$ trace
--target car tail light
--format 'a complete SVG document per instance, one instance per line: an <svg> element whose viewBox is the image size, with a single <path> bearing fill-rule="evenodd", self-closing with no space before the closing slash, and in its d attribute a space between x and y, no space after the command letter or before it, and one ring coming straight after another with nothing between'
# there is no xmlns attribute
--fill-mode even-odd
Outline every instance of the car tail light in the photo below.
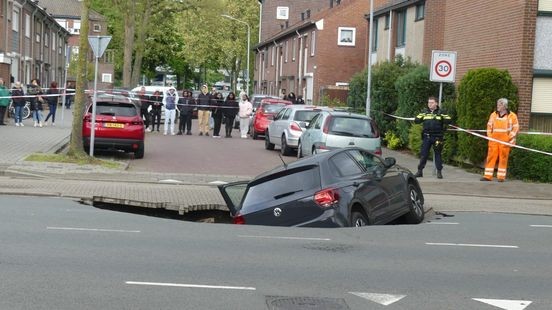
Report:
<svg viewBox="0 0 552 310"><path fill-rule="evenodd" d="M143 125L144 123L142 119L140 118L135 118L131 121L131 125Z"/></svg>
<svg viewBox="0 0 552 310"><path fill-rule="evenodd" d="M333 117L332 116L328 116L325 123L324 124L323 129L323 133L328 134L330 125L331 122Z"/></svg>
<svg viewBox="0 0 552 310"><path fill-rule="evenodd" d="M233 217L233 224L241 225L245 224L245 220L243 216L241 214L237 214L237 215Z"/></svg>
<svg viewBox="0 0 552 310"><path fill-rule="evenodd" d="M302 130L300 126L295 122L292 122L290 125L290 130L294 131L298 131L301 132Z"/></svg>
<svg viewBox="0 0 552 310"><path fill-rule="evenodd" d="M339 202L339 195L336 189L330 189L332 188L328 189L325 189L318 192L314 194L314 200L316 204L323 208L327 208L330 207Z"/></svg>
<svg viewBox="0 0 552 310"><path fill-rule="evenodd" d="M377 155L382 156L382 151L381 147L377 147L374 153Z"/></svg>

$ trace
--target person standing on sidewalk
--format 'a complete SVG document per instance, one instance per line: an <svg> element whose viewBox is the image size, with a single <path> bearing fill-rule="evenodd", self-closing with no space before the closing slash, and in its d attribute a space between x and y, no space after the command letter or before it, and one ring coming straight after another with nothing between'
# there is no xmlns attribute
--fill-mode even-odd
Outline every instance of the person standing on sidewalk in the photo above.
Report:
<svg viewBox="0 0 552 310"><path fill-rule="evenodd" d="M158 89L153 94L150 98L151 104L152 110L151 108L152 122L152 131L155 130L155 125L157 125L157 132L161 131L160 130L161 115L162 111L163 101L163 97Z"/></svg>
<svg viewBox="0 0 552 310"><path fill-rule="evenodd" d="M226 138L231 138L232 136L231 134L233 129L235 118L238 112L239 106L234 93L230 92L227 97L225 101L223 113L224 114L224 118Z"/></svg>
<svg viewBox="0 0 552 310"><path fill-rule="evenodd" d="M150 102L149 98L146 94L146 89L143 85L139 91L140 109L140 114L144 121L145 129L146 132L152 132L149 128L150 122L150 116L148 112L148 108L150 104Z"/></svg>
<svg viewBox="0 0 552 310"><path fill-rule="evenodd" d="M6 88L4 80L0 77L0 126L2 126L7 125L4 123L4 119L7 108L9 106L10 98L10 94L8 89Z"/></svg>
<svg viewBox="0 0 552 310"><path fill-rule="evenodd" d="M214 97L213 101L214 107L212 112L212 116L214 121L213 138L220 138L220 131L222 123L223 114L223 110L222 106L224 105L224 100L223 96L221 92L217 92Z"/></svg>
<svg viewBox="0 0 552 310"><path fill-rule="evenodd" d="M444 144L444 133L446 129L446 125L450 124L451 120L450 116L441 113L435 97L432 96L428 98L428 107L425 112L418 114L415 118L414 122L418 124L423 123L422 138L422 143L420 155L420 160L417 173L414 175L417 177L423 177L423 170L425 167L429 154L430 149L433 145L435 166L437 170L437 178L442 179L442 168L443 168L441 155Z"/></svg>
<svg viewBox="0 0 552 310"><path fill-rule="evenodd" d="M39 87L40 81L37 79L33 79L30 85L28 85L27 94L33 97L28 98L30 99L32 113L34 121L34 127L40 126L41 128L43 125L43 117L42 113L43 107L43 100L42 96L43 92L40 86Z"/></svg>
<svg viewBox="0 0 552 310"><path fill-rule="evenodd" d="M191 131L193 111L195 103L192 94L191 90L184 90L182 93L182 98L180 98L177 108L179 111L179 130L177 135L183 135L184 133L187 135L191 135Z"/></svg>
<svg viewBox="0 0 552 310"><path fill-rule="evenodd" d="M14 88L11 93L12 95L12 99L15 111L14 120L15 118L15 125L19 127L19 126L23 127L24 125L22 121L23 119L23 109L25 105L26 101L24 97L25 95L24 90L23 92L21 81L20 83L19 81L14 83Z"/></svg>
<svg viewBox="0 0 552 310"><path fill-rule="evenodd" d="M175 135L175 125L176 109L176 105L179 99L179 97L174 87L170 87L165 94L163 98L163 104L165 107L164 133L164 135L168 135L169 123L170 121L170 131L171 135Z"/></svg>
<svg viewBox="0 0 552 310"><path fill-rule="evenodd" d="M211 96L208 92L208 85L202 85L201 92L197 98L198 110L199 135L201 136L204 135L209 136L209 131L210 127L209 125L211 100Z"/></svg>
<svg viewBox="0 0 552 310"><path fill-rule="evenodd" d="M239 103L239 110L238 114L240 119L240 130L241 138L245 138L246 140L249 127L250 117L252 113L253 108L251 103L247 94L243 93L241 93L241 99Z"/></svg>
<svg viewBox="0 0 552 310"><path fill-rule="evenodd" d="M484 181L492 181L495 166L498 160L498 165L497 176L498 182L504 182L506 178L508 159L510 150L510 146L504 143L515 145L516 141L516 137L519 131L519 126L518 119L516 114L508 110L508 100L505 98L499 98L496 104L496 111L490 115L487 125L487 137L498 141L488 140L488 150L485 168L484 177L479 180Z"/></svg>
<svg viewBox="0 0 552 310"><path fill-rule="evenodd" d="M48 89L46 93L49 96L46 96L46 100L48 103L49 108L49 112L44 121L46 123L47 123L51 115L52 118L51 125L55 127L55 116L57 108L59 96L59 91L57 87L58 86L57 82L53 81L50 84L50 88Z"/></svg>

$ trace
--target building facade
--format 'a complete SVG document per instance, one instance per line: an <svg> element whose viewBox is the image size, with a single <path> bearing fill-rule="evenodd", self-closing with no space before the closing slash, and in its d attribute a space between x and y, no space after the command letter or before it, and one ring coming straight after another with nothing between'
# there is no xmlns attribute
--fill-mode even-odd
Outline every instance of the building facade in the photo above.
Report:
<svg viewBox="0 0 552 310"><path fill-rule="evenodd" d="M81 35L81 19L82 1L78 0L40 0L40 4L45 7L54 19L65 29L69 32L68 42L71 58L74 58L79 53L79 43ZM97 85L98 89L108 89L113 88L114 68L114 62L113 51L108 48L101 57L98 62L98 68ZM103 36L107 35L107 22L104 16L90 9L89 16L89 29L88 36ZM91 48L87 57L89 63L94 63L95 57ZM69 73L68 77L68 81L74 81L77 79Z"/></svg>
<svg viewBox="0 0 552 310"><path fill-rule="evenodd" d="M63 85L65 71L66 57L65 52L69 33L55 21L49 13L35 1L21 0L0 0L0 75L8 86L17 81L25 85L29 84L33 78L38 78L43 86L48 86L51 81L56 81L59 85Z"/></svg>

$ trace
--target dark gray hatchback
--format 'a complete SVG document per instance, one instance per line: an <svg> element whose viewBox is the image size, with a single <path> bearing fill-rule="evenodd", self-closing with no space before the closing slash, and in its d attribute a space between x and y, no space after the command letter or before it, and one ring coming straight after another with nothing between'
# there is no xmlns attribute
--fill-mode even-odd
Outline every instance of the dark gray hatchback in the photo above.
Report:
<svg viewBox="0 0 552 310"><path fill-rule="evenodd" d="M250 181L236 182L218 186L236 224L246 224L284 226L333 227L362 226L376 224L385 224L402 217L406 223L417 224L424 219L424 198L417 180L409 170L397 165L394 158L383 159L361 148L351 147L319 154L284 165L263 174Z"/></svg>

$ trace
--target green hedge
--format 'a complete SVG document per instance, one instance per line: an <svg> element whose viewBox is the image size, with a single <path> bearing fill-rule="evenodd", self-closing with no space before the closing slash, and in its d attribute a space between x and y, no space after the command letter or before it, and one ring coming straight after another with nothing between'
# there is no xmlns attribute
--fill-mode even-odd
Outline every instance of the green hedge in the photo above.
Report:
<svg viewBox="0 0 552 310"><path fill-rule="evenodd" d="M517 88L514 84L507 70L501 70L494 68L482 68L477 69L469 70L462 79L459 86L457 107L458 121L459 126L466 129L486 129L486 124L490 115L496 108L496 101L500 98L507 98L509 101L509 109L516 112L518 99L517 92ZM460 161L468 161L476 165L482 163L485 159L487 151L487 141L478 137L465 133L458 134L458 153Z"/></svg>
<svg viewBox="0 0 552 310"><path fill-rule="evenodd" d="M512 148L509 158L508 169L509 176L517 179L535 181L539 182L552 183L552 156L529 151L516 148ZM552 153L552 136L531 135L525 134L519 134L517 138L517 144L521 146L546 152Z"/></svg>

